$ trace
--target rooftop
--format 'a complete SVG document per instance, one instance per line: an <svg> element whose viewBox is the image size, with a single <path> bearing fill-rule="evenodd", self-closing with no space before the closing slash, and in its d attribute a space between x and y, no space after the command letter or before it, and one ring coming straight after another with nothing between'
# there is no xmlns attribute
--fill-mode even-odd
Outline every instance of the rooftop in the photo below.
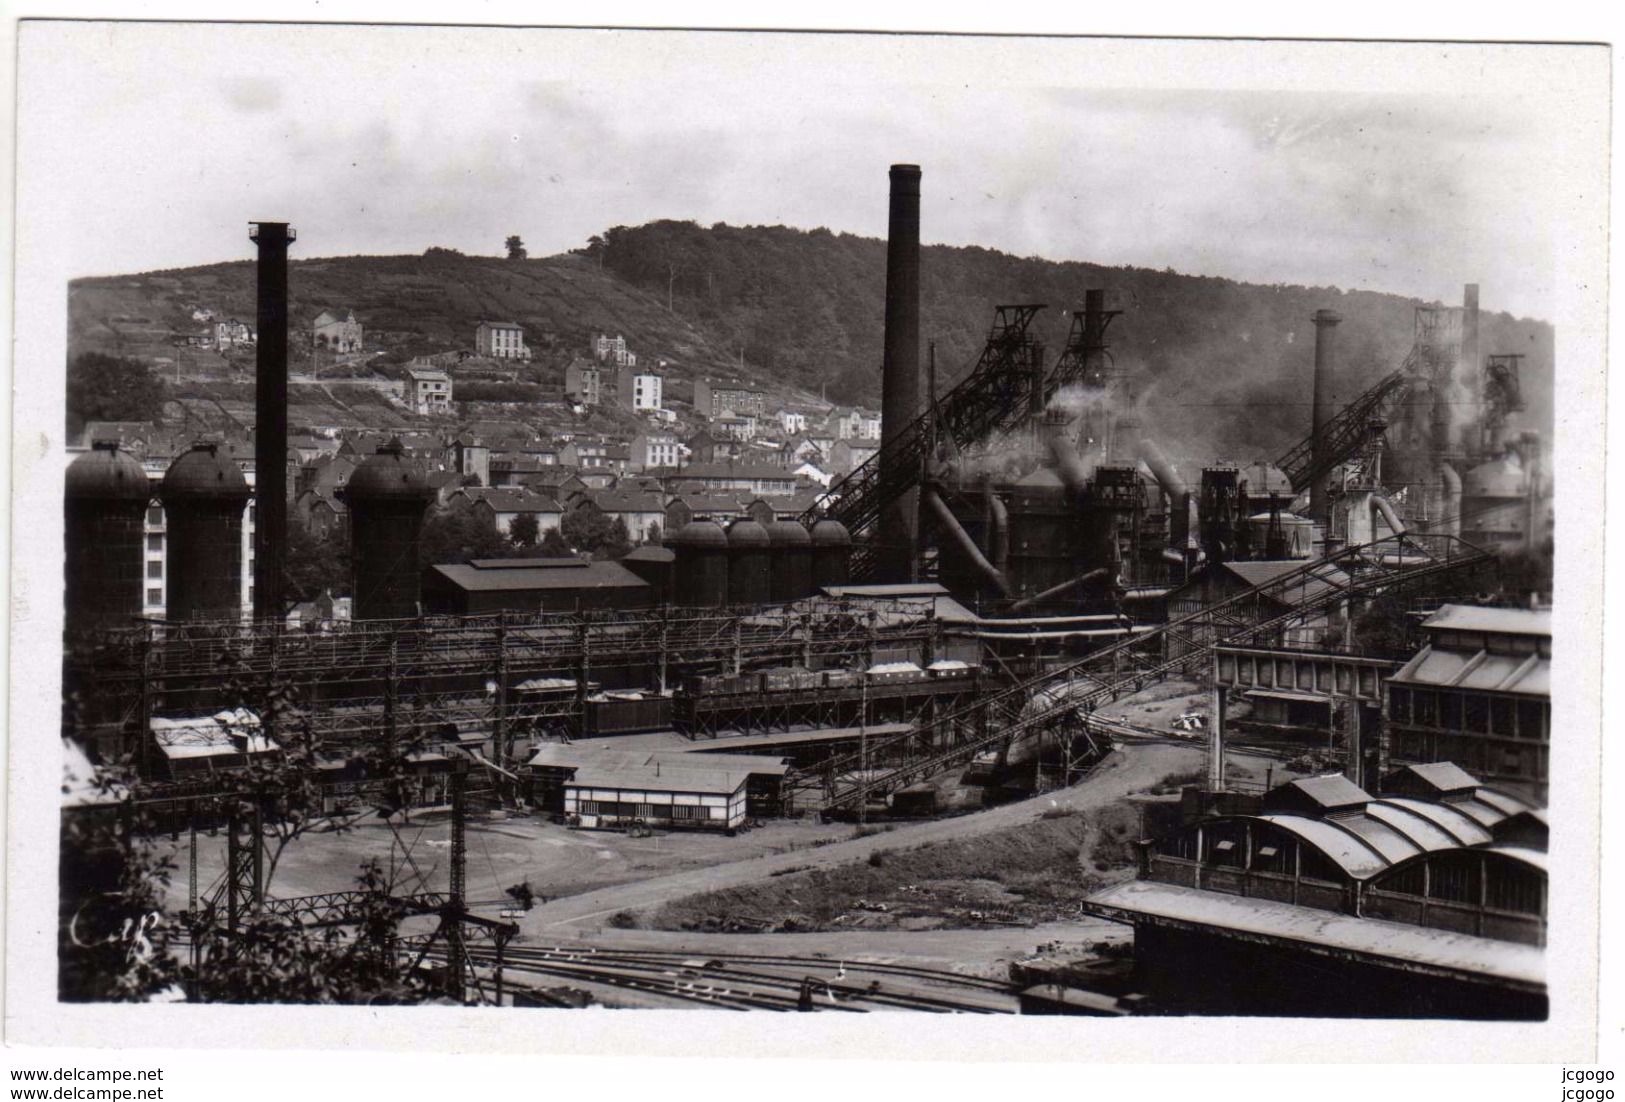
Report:
<svg viewBox="0 0 1625 1102"><path fill-rule="evenodd" d="M1271 901L1259 898L1245 898L1140 879L1108 888L1088 898L1083 907L1096 915L1122 920L1151 919L1170 926L1186 925L1221 931L1244 939L1276 938L1308 950L1387 962L1432 975L1479 981L1492 980L1519 985L1532 990L1545 990L1543 953L1539 947Z"/></svg>
<svg viewBox="0 0 1625 1102"><path fill-rule="evenodd" d="M501 591L599 589L609 588L646 589L648 584L618 562L562 559L543 559L475 560L469 563L436 565L428 568L465 591Z"/></svg>
<svg viewBox="0 0 1625 1102"><path fill-rule="evenodd" d="M1429 630L1450 630L1507 634L1552 636L1550 609L1504 608L1446 604L1422 623L1422 628Z"/></svg>

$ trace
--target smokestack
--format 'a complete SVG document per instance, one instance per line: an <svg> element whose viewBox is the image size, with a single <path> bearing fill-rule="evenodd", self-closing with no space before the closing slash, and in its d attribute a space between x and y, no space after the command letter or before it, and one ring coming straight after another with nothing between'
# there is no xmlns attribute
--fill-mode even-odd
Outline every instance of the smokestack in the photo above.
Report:
<svg viewBox="0 0 1625 1102"><path fill-rule="evenodd" d="M1325 453L1324 427L1336 414L1333 344L1334 328L1343 319L1335 311L1320 308L1312 318L1316 330L1314 359L1312 429L1313 463L1316 470L1322 469ZM1328 506L1325 479L1322 475L1311 484L1310 518L1324 524L1328 519Z"/></svg>
<svg viewBox="0 0 1625 1102"><path fill-rule="evenodd" d="M919 343L919 226L921 169L915 165L891 165L882 393L882 451L888 449L920 414ZM912 582L918 558L919 490L911 489L890 502L882 513L876 529L878 577L882 583Z"/></svg>
<svg viewBox="0 0 1625 1102"><path fill-rule="evenodd" d="M249 236L258 246L255 461L254 612L256 620L279 619L283 616L287 509L286 461L287 451L287 349L288 327L287 251L296 235L285 222L256 222Z"/></svg>
<svg viewBox="0 0 1625 1102"><path fill-rule="evenodd" d="M1097 288L1085 290L1083 354L1082 372L1086 386L1105 389L1110 385L1106 375L1104 331L1108 320L1104 305L1104 290ZM1115 427L1114 422L1119 396L1115 393L1107 393L1105 402L1098 404L1096 412L1084 415L1082 432L1092 441L1089 450L1098 460L1107 459L1114 444Z"/></svg>
<svg viewBox="0 0 1625 1102"><path fill-rule="evenodd" d="M1472 407L1461 412L1462 435L1461 446L1467 449L1476 449L1480 441L1473 436L1479 432L1482 419L1483 366L1481 362L1479 336L1479 286L1475 283L1468 283L1464 289L1461 350L1457 377L1465 388Z"/></svg>

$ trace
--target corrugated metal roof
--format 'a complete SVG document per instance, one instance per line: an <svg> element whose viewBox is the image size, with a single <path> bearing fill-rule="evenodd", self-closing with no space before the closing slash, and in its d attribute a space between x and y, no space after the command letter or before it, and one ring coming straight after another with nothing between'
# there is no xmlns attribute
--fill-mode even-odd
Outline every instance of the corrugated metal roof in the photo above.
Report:
<svg viewBox="0 0 1625 1102"><path fill-rule="evenodd" d="M566 784L571 787L631 791L649 791L719 795L731 795L743 788L748 778L746 772L722 769L686 768L663 764L658 770L653 765L640 768L604 768L594 764L583 764Z"/></svg>
<svg viewBox="0 0 1625 1102"><path fill-rule="evenodd" d="M1422 623L1422 628L1430 630L1480 631L1507 634L1539 635L1548 637L1552 635L1550 610L1486 607L1446 604Z"/></svg>
<svg viewBox="0 0 1625 1102"><path fill-rule="evenodd" d="M1320 597L1328 591L1348 585L1350 580L1345 571L1326 565L1313 573L1284 582L1279 590L1269 590L1269 597L1287 605L1302 603ZM1300 560L1248 561L1224 562L1221 567L1251 587L1267 585L1304 567L1305 563Z"/></svg>
<svg viewBox="0 0 1625 1102"><path fill-rule="evenodd" d="M1341 773L1303 778L1292 781L1283 787L1293 788L1302 793L1323 809L1330 810L1364 805L1371 801L1371 796Z"/></svg>
<svg viewBox="0 0 1625 1102"><path fill-rule="evenodd" d="M1376 801L1366 807L1366 814L1371 818L1382 822L1403 835L1422 852L1456 847L1466 843L1462 837L1443 826L1437 819L1414 808L1383 801ZM1469 825L1461 821L1462 832L1466 832Z"/></svg>
<svg viewBox="0 0 1625 1102"><path fill-rule="evenodd" d="M1273 937L1328 950L1399 962L1414 966L1495 979L1544 990L1544 952L1539 947L1485 938L1255 898L1245 898L1143 880L1113 886L1090 897L1084 906L1095 913L1132 919L1137 916L1160 918L1246 934Z"/></svg>
<svg viewBox="0 0 1625 1102"><path fill-rule="evenodd" d="M1433 688L1450 687L1545 697L1550 697L1550 660L1537 655L1519 656L1496 655L1481 651L1472 654L1428 647L1417 654L1391 678L1392 683Z"/></svg>
<svg viewBox="0 0 1625 1102"><path fill-rule="evenodd" d="M1299 837L1336 864L1353 879L1365 879L1389 867L1390 862L1371 846L1355 835L1326 820L1308 818L1300 815L1266 813L1257 817Z"/></svg>
<svg viewBox="0 0 1625 1102"><path fill-rule="evenodd" d="M1481 845L1491 840L1490 833L1483 824L1460 809L1449 805L1399 797L1385 797L1368 805L1367 814L1385 815L1397 810L1426 820L1455 840L1457 844L1466 846Z"/></svg>
<svg viewBox="0 0 1625 1102"><path fill-rule="evenodd" d="M1328 696L1313 693L1278 689L1261 689L1253 688L1241 694L1246 697L1255 697L1288 701L1329 705L1330 701Z"/></svg>
<svg viewBox="0 0 1625 1102"><path fill-rule="evenodd" d="M539 566L519 566L502 569L484 569L468 564L441 564L430 568L464 591L504 591L626 588L631 589L648 589L647 584L620 563L612 561L592 561L577 569L561 569Z"/></svg>

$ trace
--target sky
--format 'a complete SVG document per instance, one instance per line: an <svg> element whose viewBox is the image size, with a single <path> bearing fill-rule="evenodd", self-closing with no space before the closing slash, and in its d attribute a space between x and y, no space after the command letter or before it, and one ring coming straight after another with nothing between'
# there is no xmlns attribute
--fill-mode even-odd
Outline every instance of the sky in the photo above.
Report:
<svg viewBox="0 0 1625 1102"><path fill-rule="evenodd" d="M605 228L667 218L819 228L884 237L888 164L922 165L922 238L929 243L982 246L1024 256L1160 268L1246 280L1372 289L1459 303L1462 283L1479 282L1484 308L1548 317L1564 229L1559 198L1588 186L1565 168L1565 127L1576 101L1559 86L1602 53L1582 48L1141 41L1032 38L189 24L25 23L21 36L20 196L38 199L69 273L106 275L250 258L249 220L291 221L300 236L292 257L420 252L431 244L496 256L508 234L520 234L534 257L578 247Z"/></svg>

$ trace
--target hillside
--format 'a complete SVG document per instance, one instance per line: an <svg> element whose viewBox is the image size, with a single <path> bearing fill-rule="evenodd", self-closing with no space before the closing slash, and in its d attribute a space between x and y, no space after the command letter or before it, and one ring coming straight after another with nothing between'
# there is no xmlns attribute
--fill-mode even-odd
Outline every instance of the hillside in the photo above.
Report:
<svg viewBox="0 0 1625 1102"><path fill-rule="evenodd" d="M935 340L941 388L975 362L997 303L1048 303L1037 325L1054 359L1064 342L1071 318L1062 311L1081 304L1085 287L1106 287L1109 307L1124 311L1107 333L1114 358L1133 373L1145 419L1165 442L1187 455L1273 455L1305 434L1309 417L1314 310L1332 307L1345 317L1337 334L1342 400L1351 398L1401 363L1412 344L1415 300L1386 294L1300 286L1264 286L1171 272L1015 257L989 249L927 246L921 258L922 340ZM831 399L878 404L885 286L885 243L881 240L779 227L737 227L666 221L634 228L616 227L591 243L588 252L625 280L664 295L670 280L676 307L777 376L813 389L827 381ZM1531 425L1550 425L1553 331L1548 324L1489 313L1481 315L1482 351L1525 353L1524 384Z"/></svg>
<svg viewBox="0 0 1625 1102"><path fill-rule="evenodd" d="M465 256L434 248L424 255L292 260L289 283L293 326L306 325L324 307L350 307L366 327L368 348L383 347L378 363L469 346L481 318L519 321L537 358L530 379L557 384L559 372L595 331L624 334L645 365L664 358L674 367L667 391L681 403L694 373L739 373L781 394L815 395L825 386L831 400L878 405L885 269L884 241L816 230L661 222L611 229L578 254L523 261ZM995 303L1048 302L1037 326L1054 359L1085 287L1106 287L1109 306L1124 311L1108 331L1114 360L1132 373L1145 424L1177 454L1187 456L1272 457L1308 429L1314 310L1329 306L1344 315L1337 336L1341 399L1348 399L1401 362L1412 342L1414 300L1392 295L1312 287L1251 285L1220 278L1014 257L989 249L928 246L922 256L922 339L936 342L940 384L944 390L977 359ZM93 349L171 364L179 353L188 374L241 383L251 377L251 352L224 361L213 353L172 347L176 335L198 331L193 306L252 321L255 265L248 262L74 281L69 288L70 352ZM1487 313L1481 318L1483 352L1523 352L1529 425L1549 427L1554 336L1549 324ZM187 380L170 397L215 401L225 397ZM296 374L308 368L309 350L296 337L289 348ZM345 407L366 421L368 405L344 399Z"/></svg>
<svg viewBox="0 0 1625 1102"><path fill-rule="evenodd" d="M539 372L566 364L572 354L584 354L594 332L625 333L645 364L666 358L684 378L693 371L739 370L726 348L715 345L704 328L688 318L668 313L664 301L579 256L513 261L432 250L421 256L352 257L289 261L290 325L297 331L324 309L348 307L365 326L367 348L383 347L391 359L471 347L480 320L514 321L524 326ZM175 335L199 331L204 325L191 317L193 307L203 306L222 318L254 319L255 265L247 261L194 268L75 280L69 287L69 355L88 349L173 363ZM215 367L228 379L233 372L213 354L190 349L183 353L187 367ZM296 373L309 366L309 349L296 337L290 340L291 366ZM251 352L234 357L238 371L252 364Z"/></svg>

